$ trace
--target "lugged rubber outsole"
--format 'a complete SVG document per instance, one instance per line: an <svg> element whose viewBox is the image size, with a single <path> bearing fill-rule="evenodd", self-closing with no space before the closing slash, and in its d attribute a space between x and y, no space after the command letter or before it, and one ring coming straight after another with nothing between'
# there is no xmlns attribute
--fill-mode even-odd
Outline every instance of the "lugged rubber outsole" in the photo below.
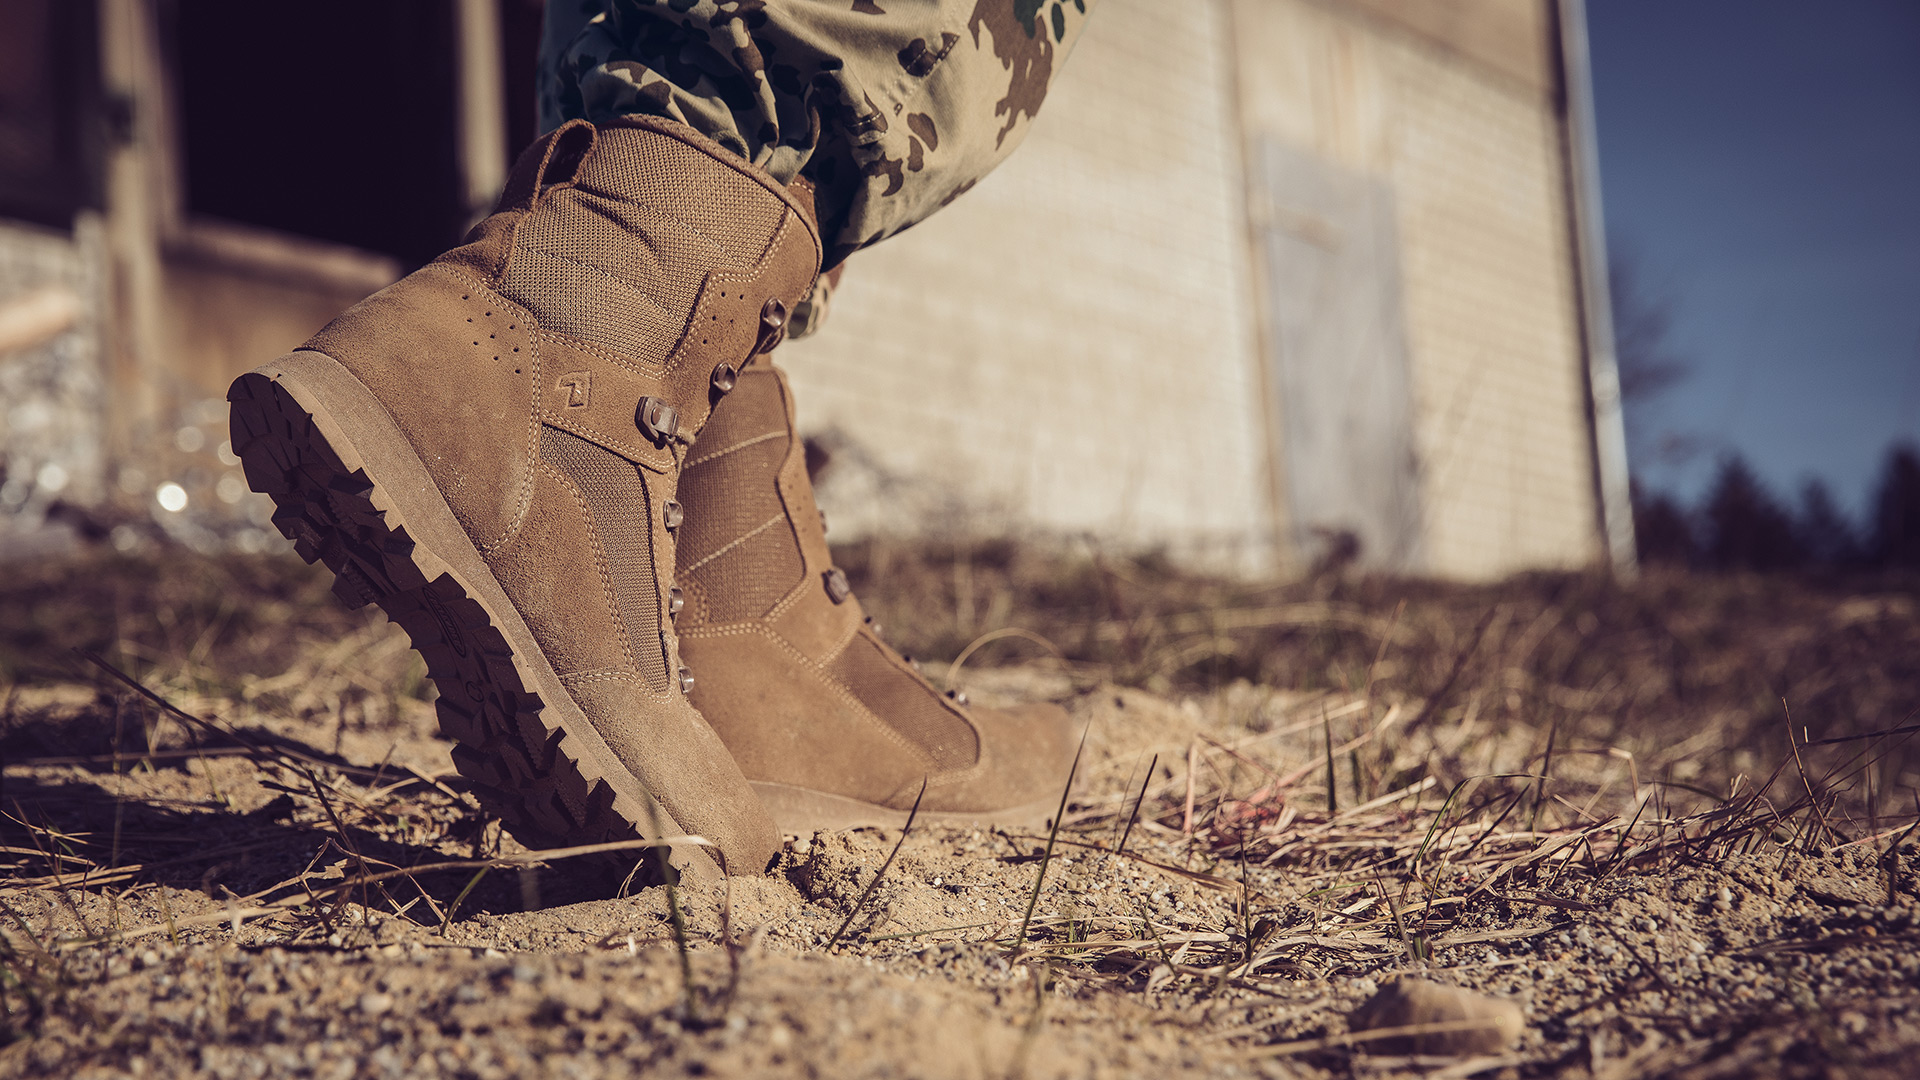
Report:
<svg viewBox="0 0 1920 1080"><path fill-rule="evenodd" d="M232 446L254 491L269 495L278 506L272 520L304 561L324 563L335 576L334 594L351 608L374 603L407 632L439 692L435 708L443 734L456 742L452 759L481 802L526 846L538 849L677 835L684 832L619 761L571 699L402 434L366 388L328 356L303 350L240 377L229 390ZM680 843L670 847L669 862L682 877L715 877L721 869L700 845ZM628 866L644 858L642 851L621 853Z"/></svg>

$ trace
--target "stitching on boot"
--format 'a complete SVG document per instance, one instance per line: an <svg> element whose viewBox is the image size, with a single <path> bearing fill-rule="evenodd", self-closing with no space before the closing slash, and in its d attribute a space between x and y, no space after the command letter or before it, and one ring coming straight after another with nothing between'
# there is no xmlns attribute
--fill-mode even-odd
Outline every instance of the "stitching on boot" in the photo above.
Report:
<svg viewBox="0 0 1920 1080"><path fill-rule="evenodd" d="M959 723L973 739L974 760L965 767L973 767L983 759L985 751L980 729L966 714L952 705L911 663L876 638L864 638L857 632L821 667L829 681L839 681L833 670L851 650L870 646L883 662L890 676L904 677L915 687L926 694L936 710ZM859 696L849 684L848 690Z"/></svg>
<svg viewBox="0 0 1920 1080"><path fill-rule="evenodd" d="M870 725L885 738L929 765L929 772L936 772L934 759L925 747L908 739L899 731L875 713L822 665L807 657L784 638L762 625L745 627L744 632L764 637L804 667L819 676L819 681L860 719Z"/></svg>
<svg viewBox="0 0 1920 1080"><path fill-rule="evenodd" d="M560 331L542 326L537 330L538 334L564 344L573 349L596 357L639 377L661 381L665 372L655 369L644 361L627 357Z"/></svg>
<svg viewBox="0 0 1920 1080"><path fill-rule="evenodd" d="M656 301L641 287L602 268L565 254L534 246L516 249L526 254L542 256L575 265L619 286L625 291L634 295L643 303L663 315L670 315L670 309Z"/></svg>
<svg viewBox="0 0 1920 1080"><path fill-rule="evenodd" d="M680 572L690 576L708 563L734 549L783 520L787 516L783 513L777 515L705 556Z"/></svg>
<svg viewBox="0 0 1920 1080"><path fill-rule="evenodd" d="M807 515L795 512L795 504L811 501L800 499L796 483L789 480L789 473L797 458L801 465L801 474L804 479L804 441L798 436L796 405L784 373L774 367L769 358L767 369L780 395L788 432L793 436L787 455L775 473L775 489L787 518L789 530L800 553L805 571L800 582L775 604L765 617L770 620L778 618L800 603L823 569L810 563L807 553L808 546L802 539L800 522ZM859 631L859 621L852 620L844 638L835 643L834 656L845 648L848 640Z"/></svg>
<svg viewBox="0 0 1920 1080"><path fill-rule="evenodd" d="M650 131L680 142L723 163L723 167L733 171L759 185L780 199L787 209L806 222L818 248L823 244L813 223L806 221L806 215L798 212L793 195L762 170L722 147L715 141L687 125L661 117L634 115L621 118L603 127L610 129L633 129Z"/></svg>
<svg viewBox="0 0 1920 1080"><path fill-rule="evenodd" d="M819 575L810 568L803 575L802 580L775 604L763 617L770 621L774 621L799 604L814 590L821 587ZM841 640L834 651L835 655L853 635L857 634L860 625L857 621L851 623L845 639Z"/></svg>
<svg viewBox="0 0 1920 1080"><path fill-rule="evenodd" d="M760 443L787 436L787 430L779 430L750 438L701 457L687 462L682 467L682 472L718 459L727 455Z"/></svg>
<svg viewBox="0 0 1920 1080"><path fill-rule="evenodd" d="M674 373L692 351L693 328L714 303L714 284L745 284L760 280L777 260L778 254L785 248L792 231L789 227L791 220L800 216L788 206L768 245L755 263L744 269L714 269L703 283L680 339L663 363L662 370L669 374ZM810 275L808 289L818 276L817 265Z"/></svg>
<svg viewBox="0 0 1920 1080"><path fill-rule="evenodd" d="M558 415L541 418L539 422L576 436L656 474L666 475L672 467L671 456L657 453L650 455L637 446L610 439L603 433L595 431L576 421Z"/></svg>
<svg viewBox="0 0 1920 1080"><path fill-rule="evenodd" d="M611 616L615 625L622 654L636 671L640 667L632 647L630 631L621 615L618 597L613 587L610 568L589 503L568 475L542 458L537 466L562 484L562 490L572 497L586 524L591 549Z"/></svg>
<svg viewBox="0 0 1920 1080"><path fill-rule="evenodd" d="M566 431L627 459L655 473L665 475L674 468L672 454L650 446L614 439L556 411L549 414L544 407L546 387L540 384L535 391L540 395L536 415L537 422ZM669 389L660 373L646 370L624 359L559 332L541 328L536 325L532 334L536 351L542 341L553 342L573 351L591 356L642 380L655 384L662 393ZM543 362L539 378L544 381L552 371Z"/></svg>
<svg viewBox="0 0 1920 1080"><path fill-rule="evenodd" d="M560 676L561 680L567 684L598 682L611 682L635 684L652 693L664 696L665 692L650 685L644 676L633 672L610 669L599 669Z"/></svg>
<svg viewBox="0 0 1920 1080"><path fill-rule="evenodd" d="M530 355L527 365L533 376L527 442L530 463L539 463L538 447L539 427L545 394L543 385L546 372L538 341L537 324L526 311L522 311L523 317L527 318L529 327L535 330L528 338ZM531 467L523 472L516 508L496 547L519 535L525 524L530 509L533 491L535 469Z"/></svg>

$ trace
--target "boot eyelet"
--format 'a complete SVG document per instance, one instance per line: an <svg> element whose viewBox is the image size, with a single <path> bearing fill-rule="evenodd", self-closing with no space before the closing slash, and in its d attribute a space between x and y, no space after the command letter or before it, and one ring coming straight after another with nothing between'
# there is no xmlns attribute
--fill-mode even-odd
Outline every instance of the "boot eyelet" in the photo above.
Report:
<svg viewBox="0 0 1920 1080"><path fill-rule="evenodd" d="M711 378L711 383L715 390L724 395L730 392L736 385L738 372L735 366L730 363L723 362L714 368Z"/></svg>
<svg viewBox="0 0 1920 1080"><path fill-rule="evenodd" d="M762 326L769 330L781 330L785 325L788 318L788 310L783 301L776 297L772 297L767 300L762 309L761 320Z"/></svg>
<svg viewBox="0 0 1920 1080"><path fill-rule="evenodd" d="M690 695L695 684L694 676L690 668L683 666L678 669L678 680L680 688L684 694Z"/></svg>
<svg viewBox="0 0 1920 1080"><path fill-rule="evenodd" d="M682 523L684 519L684 510L681 504L675 500L669 499L662 505L662 520L665 527L669 530L676 530Z"/></svg>
<svg viewBox="0 0 1920 1080"><path fill-rule="evenodd" d="M842 603L851 596L851 586L845 574L838 567L828 571L823 575L826 592L832 602L836 604Z"/></svg>
<svg viewBox="0 0 1920 1080"><path fill-rule="evenodd" d="M779 344L784 336L784 328L788 320L788 311L786 305L778 297L768 298L763 306L760 318L760 329L751 356L769 352Z"/></svg>
<svg viewBox="0 0 1920 1080"><path fill-rule="evenodd" d="M680 421L678 409L661 398L646 396L640 399L636 412L636 423L640 431L657 445L663 445L677 435Z"/></svg>
<svg viewBox="0 0 1920 1080"><path fill-rule="evenodd" d="M956 705L964 707L970 704L968 697L963 691L955 690L947 690L945 696L949 699L953 701Z"/></svg>
<svg viewBox="0 0 1920 1080"><path fill-rule="evenodd" d="M670 618L677 616L683 610L685 602L683 590L675 585L668 588L668 613Z"/></svg>

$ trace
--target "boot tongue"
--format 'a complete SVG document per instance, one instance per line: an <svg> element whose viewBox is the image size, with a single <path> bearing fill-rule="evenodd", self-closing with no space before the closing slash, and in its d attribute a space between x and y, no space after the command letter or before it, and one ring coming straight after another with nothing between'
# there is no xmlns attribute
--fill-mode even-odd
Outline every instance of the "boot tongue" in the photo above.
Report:
<svg viewBox="0 0 1920 1080"><path fill-rule="evenodd" d="M539 196L555 185L571 182L597 141L595 129L589 122L576 120L563 125L532 143L519 156L510 172L495 212L529 209Z"/></svg>

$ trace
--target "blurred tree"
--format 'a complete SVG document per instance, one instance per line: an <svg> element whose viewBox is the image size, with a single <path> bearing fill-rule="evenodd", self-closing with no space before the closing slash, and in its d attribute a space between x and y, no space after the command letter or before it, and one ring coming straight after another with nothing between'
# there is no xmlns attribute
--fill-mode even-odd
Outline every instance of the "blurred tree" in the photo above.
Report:
<svg viewBox="0 0 1920 1080"><path fill-rule="evenodd" d="M1821 480L1815 479L1808 482L1802 489L1795 530L1806 560L1810 565L1823 568L1841 568L1855 566L1860 562L1863 554L1856 527L1839 508L1827 484Z"/></svg>
<svg viewBox="0 0 1920 1080"><path fill-rule="evenodd" d="M1704 530L1702 549L1705 564L1716 569L1739 569L1770 571L1794 568L1804 564L1807 556L1796 533L1795 523L1739 455L1727 456L1701 510Z"/></svg>
<svg viewBox="0 0 1920 1080"><path fill-rule="evenodd" d="M1874 562L1881 567L1920 569L1920 448L1911 443L1898 443L1889 449L1873 506L1871 553Z"/></svg>
<svg viewBox="0 0 1920 1080"><path fill-rule="evenodd" d="M1640 259L1630 242L1611 240L1608 273L1616 359L1628 443L1630 471L1635 480L1634 511L1640 556L1644 561L1691 565L1699 553L1686 512L1666 494L1645 495L1639 490L1652 468L1682 464L1699 451L1697 438L1663 427L1655 402L1685 377L1687 370L1669 343L1674 307L1670 298L1654 295L1647 286ZM1653 529L1651 539L1643 533Z"/></svg>
<svg viewBox="0 0 1920 1080"><path fill-rule="evenodd" d="M1608 274L1616 354L1622 397L1629 407L1651 401L1685 378L1687 367L1673 351L1668 341L1673 319L1673 304L1670 298L1651 296L1644 282L1640 261L1632 248L1615 242L1609 261Z"/></svg>
<svg viewBox="0 0 1920 1080"><path fill-rule="evenodd" d="M1698 546L1688 514L1669 494L1662 492L1647 496L1636 490L1634 494L1634 519L1639 558L1643 564L1685 567L1693 565L1699 558Z"/></svg>

